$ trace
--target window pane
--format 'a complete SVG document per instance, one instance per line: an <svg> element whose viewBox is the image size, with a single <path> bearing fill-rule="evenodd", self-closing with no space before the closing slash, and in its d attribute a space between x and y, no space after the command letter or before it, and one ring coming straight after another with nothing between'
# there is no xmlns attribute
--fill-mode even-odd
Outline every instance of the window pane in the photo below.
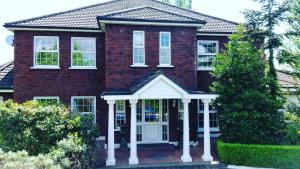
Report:
<svg viewBox="0 0 300 169"><path fill-rule="evenodd" d="M76 66L95 67L96 65L96 42L95 38L72 38L72 66Z"/></svg>
<svg viewBox="0 0 300 169"><path fill-rule="evenodd" d="M0 103L4 102L3 101L3 97L0 97Z"/></svg>
<svg viewBox="0 0 300 169"><path fill-rule="evenodd" d="M125 102L124 100L122 101L116 101L116 125L115 123L116 128L120 127L125 124L126 120L125 109Z"/></svg>
<svg viewBox="0 0 300 169"><path fill-rule="evenodd" d="M95 102L93 98L75 98L73 101L73 111L76 113L95 113L94 106L94 102Z"/></svg>
<svg viewBox="0 0 300 169"><path fill-rule="evenodd" d="M168 33L160 33L160 46L163 47L168 47L166 48L170 47L170 34Z"/></svg>
<svg viewBox="0 0 300 169"><path fill-rule="evenodd" d="M212 62L218 51L218 47L217 43L219 42L201 41L198 44L198 60L197 62L198 68L211 68L212 66Z"/></svg>
<svg viewBox="0 0 300 169"><path fill-rule="evenodd" d="M144 53L144 48L134 48L134 64L144 64L144 56L145 58Z"/></svg>
<svg viewBox="0 0 300 169"><path fill-rule="evenodd" d="M145 100L145 122L159 122L159 100Z"/></svg>
<svg viewBox="0 0 300 169"><path fill-rule="evenodd" d="M35 99L36 101L42 104L57 104L58 103L58 99L54 98L39 98Z"/></svg>
<svg viewBox="0 0 300 169"><path fill-rule="evenodd" d="M209 116L210 127L211 129L214 128L219 128L219 116L214 107L213 104L210 104L209 107L210 118ZM204 116L204 105L199 99L198 110L198 128L202 129L204 125L203 126L204 120L203 122Z"/></svg>
<svg viewBox="0 0 300 169"><path fill-rule="evenodd" d="M134 32L133 37L133 43L134 47L143 47L144 45L144 33L142 32Z"/></svg>
<svg viewBox="0 0 300 169"><path fill-rule="evenodd" d="M59 53L58 48L58 39L54 37L35 37L35 65L40 66L58 66L58 57Z"/></svg>

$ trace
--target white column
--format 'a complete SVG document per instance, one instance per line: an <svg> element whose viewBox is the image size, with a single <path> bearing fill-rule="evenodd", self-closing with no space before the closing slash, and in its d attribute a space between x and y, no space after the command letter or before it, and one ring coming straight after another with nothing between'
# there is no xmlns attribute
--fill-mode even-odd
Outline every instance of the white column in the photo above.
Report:
<svg viewBox="0 0 300 169"><path fill-rule="evenodd" d="M184 162L192 162L192 159L190 155L190 144L189 127L189 103L192 101L189 99L182 99L182 101L184 105L184 111L183 128L183 153L181 157L181 160Z"/></svg>
<svg viewBox="0 0 300 169"><path fill-rule="evenodd" d="M136 99L132 100L130 100L131 108L131 119L130 136L130 154L129 163L130 165L134 165L139 163L137 156L137 148L136 131L136 126L137 128L136 122L136 118L137 106L138 100Z"/></svg>
<svg viewBox="0 0 300 169"><path fill-rule="evenodd" d="M210 132L209 115L209 104L211 101L211 99L203 99L202 101L204 104L204 154L202 155L202 159L205 161L213 161L213 157L211 155L211 149L210 136Z"/></svg>
<svg viewBox="0 0 300 169"><path fill-rule="evenodd" d="M107 103L109 104L108 121L108 136L107 151L107 155L106 166L112 166L116 165L115 153L114 142L114 110L115 100L108 100Z"/></svg>

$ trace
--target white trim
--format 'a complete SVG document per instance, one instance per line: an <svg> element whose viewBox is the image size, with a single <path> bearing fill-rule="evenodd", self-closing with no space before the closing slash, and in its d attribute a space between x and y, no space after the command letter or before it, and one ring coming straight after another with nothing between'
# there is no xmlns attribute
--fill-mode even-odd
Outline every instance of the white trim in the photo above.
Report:
<svg viewBox="0 0 300 169"><path fill-rule="evenodd" d="M32 66L34 67L30 67L30 69L57 69L57 70L62 68L58 67L60 66Z"/></svg>
<svg viewBox="0 0 300 169"><path fill-rule="evenodd" d="M165 23L149 22L140 22L124 21L107 20L99 20L97 21L105 24L117 24L134 25L147 25L152 26L150 25L157 26L174 26L191 27L200 27L204 25L205 24L192 24L186 23L188 24L180 23Z"/></svg>
<svg viewBox="0 0 300 169"><path fill-rule="evenodd" d="M129 66L132 67L144 67L144 68L148 67L148 65L142 64L136 64Z"/></svg>
<svg viewBox="0 0 300 169"><path fill-rule="evenodd" d="M53 99L57 100L57 103L59 103L59 96L34 96L33 99L35 101L39 99L42 99L40 100L45 99Z"/></svg>
<svg viewBox="0 0 300 169"><path fill-rule="evenodd" d="M156 67L163 68L173 68L175 66L173 65L159 65Z"/></svg>
<svg viewBox="0 0 300 169"><path fill-rule="evenodd" d="M15 91L12 89L0 89L0 93L13 93Z"/></svg>
<svg viewBox="0 0 300 169"><path fill-rule="evenodd" d="M74 99L93 99L94 101L93 107L94 111L95 112L92 112L93 113L95 118L94 117L94 122L96 125L96 117L97 119L96 114L97 110L96 109L96 103L97 99L96 101L96 96L71 96L71 112L73 112L73 109ZM81 112L81 114L82 114L92 113L90 112Z"/></svg>
<svg viewBox="0 0 300 169"><path fill-rule="evenodd" d="M218 54L220 49L219 48L219 41L217 40L197 40L197 70L200 71L209 71L213 70L213 67L199 67L198 63L199 64L198 58L199 60L199 55L215 56ZM216 53L200 53L199 50L199 43L216 43Z"/></svg>
<svg viewBox="0 0 300 169"><path fill-rule="evenodd" d="M103 141L107 138L104 136L99 136L97 139L96 137L96 141Z"/></svg>
<svg viewBox="0 0 300 169"><path fill-rule="evenodd" d="M171 32L160 32L159 37L159 64L158 68L160 65L160 67L171 66L172 64L172 55L171 40ZM161 61L161 55L162 49L166 49L170 50L170 57L169 55L170 63L168 64L162 64ZM162 35L164 34L168 34L169 38L168 40L169 42L169 46L167 47L162 47Z"/></svg>
<svg viewBox="0 0 300 169"><path fill-rule="evenodd" d="M71 68L74 69L82 69L80 68L87 69L94 69L96 68L97 70L97 56L96 37L71 37ZM92 42L96 45L93 47L95 47L93 52L89 51L88 53L96 54L95 55L95 65L93 66L77 66L79 65L74 66L73 63L73 53L74 51L73 46L74 40L89 40L94 41ZM82 50L81 52L83 52Z"/></svg>
<svg viewBox="0 0 300 169"><path fill-rule="evenodd" d="M58 69L60 66L60 45L59 36L34 36L33 51L33 67L30 68L32 69ZM36 62L36 42L37 38L45 38L56 39L57 41L57 48L56 52L58 53L57 60L58 58L58 64L56 65L37 65ZM54 52L52 51L44 51L47 52Z"/></svg>
<svg viewBox="0 0 300 169"><path fill-rule="evenodd" d="M83 67L78 66L80 67L76 67L72 66L74 67L69 67L69 70L95 70L99 69L95 67L87 67L83 66Z"/></svg>
<svg viewBox="0 0 300 169"><path fill-rule="evenodd" d="M89 32L94 33L94 32L98 33L103 32L99 29L100 30L95 30L79 29L66 29L68 28L63 29L59 29L53 28L54 29L48 28L26 28L14 27L11 27L7 28L8 30L13 32L17 30L26 31L46 31L61 32Z"/></svg>
<svg viewBox="0 0 300 169"><path fill-rule="evenodd" d="M202 36L227 36L227 37L232 35L234 33L230 34L222 33L223 34L211 33L197 33L197 35Z"/></svg>
<svg viewBox="0 0 300 169"><path fill-rule="evenodd" d="M132 60L133 58L132 63L133 63L131 67L133 66L137 66L140 67L146 65L145 62L146 64L146 58L145 43L145 33L144 31L134 30L132 34L133 35L132 38L133 45L132 48ZM142 63L135 63L134 60L135 52L134 52L135 50L133 49L138 48L143 50L144 56L144 60L143 58L144 62ZM141 46L135 46L134 37L135 37L135 33L142 33L143 39L143 45Z"/></svg>

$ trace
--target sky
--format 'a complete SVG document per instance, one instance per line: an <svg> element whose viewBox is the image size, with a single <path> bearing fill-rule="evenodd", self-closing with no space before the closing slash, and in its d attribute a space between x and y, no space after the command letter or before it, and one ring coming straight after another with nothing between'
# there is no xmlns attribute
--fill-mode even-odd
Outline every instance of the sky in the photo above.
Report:
<svg viewBox="0 0 300 169"><path fill-rule="evenodd" d="M13 47L6 44L5 39L8 35L12 35L14 34L3 27L4 23L9 22L45 15L81 7L103 2L107 1L109 0L6 0L4 4L3 2L0 7L0 65L6 62L13 60ZM241 12L245 9L259 9L259 5L255 3L250 0L193 0L193 4L192 6L194 10L207 14L218 17L237 22L244 22L244 18Z"/></svg>

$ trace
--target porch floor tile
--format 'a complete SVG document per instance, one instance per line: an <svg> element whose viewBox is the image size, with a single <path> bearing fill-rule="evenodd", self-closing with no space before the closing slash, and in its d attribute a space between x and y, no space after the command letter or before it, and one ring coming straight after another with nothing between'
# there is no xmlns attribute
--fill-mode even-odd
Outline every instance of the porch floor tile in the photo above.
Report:
<svg viewBox="0 0 300 169"><path fill-rule="evenodd" d="M166 144L154 144L150 145L138 145L137 150L139 162L139 165L147 165L168 164L182 164L181 158L182 152L182 148L178 148L177 146ZM119 149L115 149L116 165L118 167L124 167L129 166L128 161L130 153L130 150ZM203 153L203 142L201 138L198 145L194 147L192 145L190 148L190 153L193 160L192 164L193 163L205 163L202 159L201 157ZM101 155L99 152L98 161L98 166L101 167L105 167L105 164L107 153L105 149L101 149ZM211 139L212 154L214 158L214 161L217 161L218 159L216 151L215 139Z"/></svg>

